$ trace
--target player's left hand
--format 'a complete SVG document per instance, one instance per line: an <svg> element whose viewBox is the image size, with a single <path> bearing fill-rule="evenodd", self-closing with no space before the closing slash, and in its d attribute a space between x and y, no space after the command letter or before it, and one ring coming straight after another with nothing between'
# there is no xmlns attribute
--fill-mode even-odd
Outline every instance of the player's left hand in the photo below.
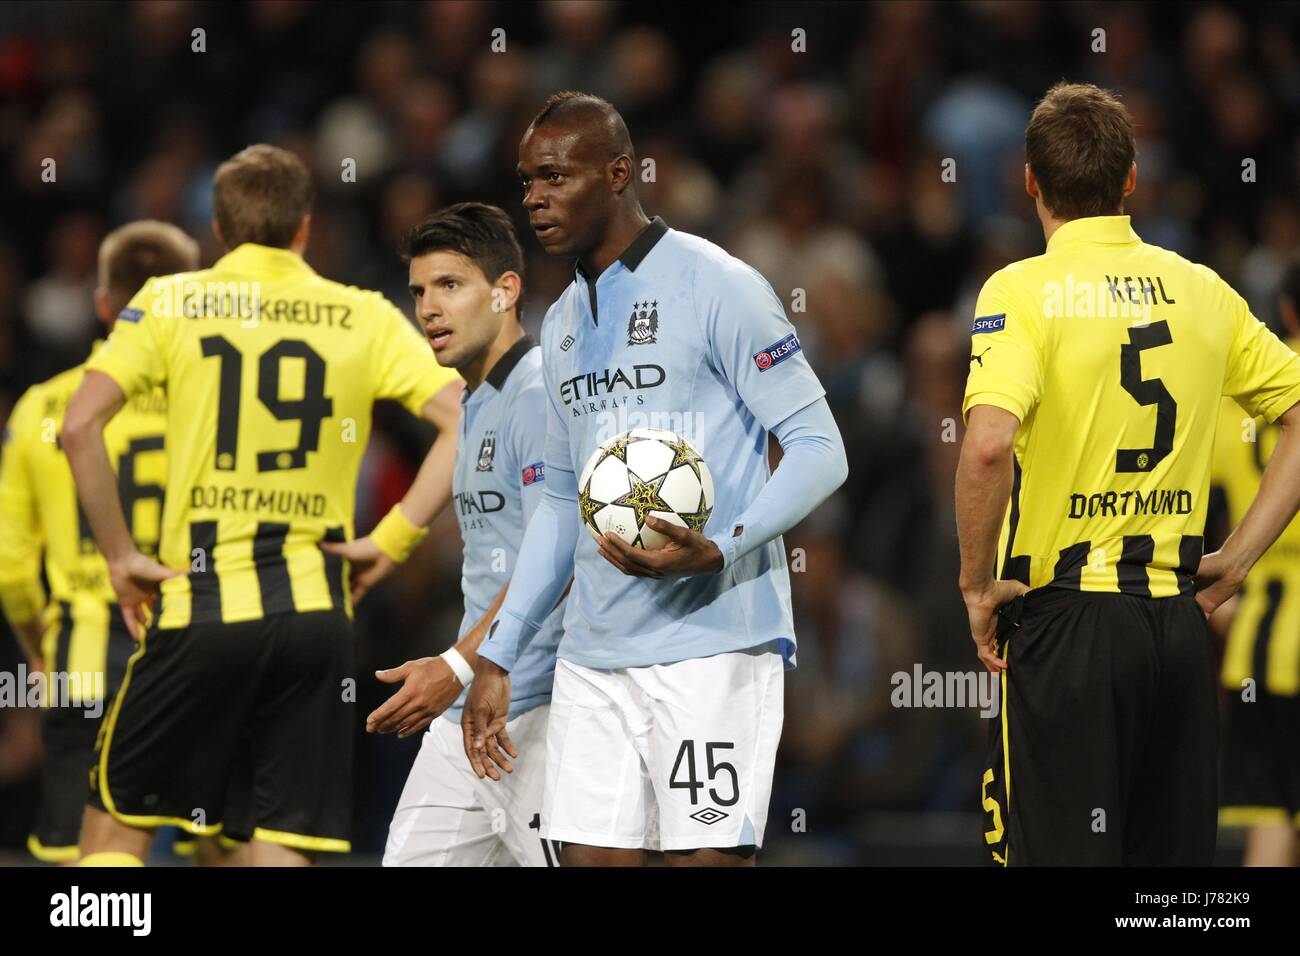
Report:
<svg viewBox="0 0 1300 956"><path fill-rule="evenodd" d="M408 737L423 730L460 696L463 687L447 662L440 657L427 657L404 663L398 667L376 672L376 678L385 683L402 682L403 686L383 704L367 715L366 732L389 733L396 731L399 738Z"/></svg>
<svg viewBox="0 0 1300 956"><path fill-rule="evenodd" d="M130 636L138 643L143 630L148 626L154 599L160 583L169 578L184 576L185 572L172 569L146 556L138 551L133 551L122 560L109 563L110 582L122 611Z"/></svg>
<svg viewBox="0 0 1300 956"><path fill-rule="evenodd" d="M1199 563L1195 578L1196 589L1195 600L1208 620L1217 608L1238 592L1245 575L1221 550L1204 555Z"/></svg>
<svg viewBox="0 0 1300 956"><path fill-rule="evenodd" d="M370 589L393 570L398 565L377 547L368 535L348 542L320 542L319 547L327 553L344 557L351 564L351 602L355 607Z"/></svg>
<svg viewBox="0 0 1300 956"><path fill-rule="evenodd" d="M683 576L722 571L724 562L722 553L714 543L698 532L648 515L645 526L669 538L669 542L663 549L652 551L632 547L615 534L607 532L600 540L598 545L600 554L623 573L630 575L657 578Z"/></svg>
<svg viewBox="0 0 1300 956"><path fill-rule="evenodd" d="M967 609L971 636L977 647L977 655L990 673L997 673L1007 668L1007 663L997 654L997 609L1030 590L1028 586L1016 580L998 580L989 582L986 586L962 592Z"/></svg>

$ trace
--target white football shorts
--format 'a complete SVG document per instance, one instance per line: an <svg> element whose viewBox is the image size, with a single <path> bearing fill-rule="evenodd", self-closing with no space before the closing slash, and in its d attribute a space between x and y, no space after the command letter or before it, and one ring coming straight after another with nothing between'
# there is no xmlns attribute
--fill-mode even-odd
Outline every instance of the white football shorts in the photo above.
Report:
<svg viewBox="0 0 1300 956"><path fill-rule="evenodd" d="M542 815L542 835L550 840L599 847L675 850L762 845L783 718L783 658L770 644L752 649L662 665L602 670L557 660L547 740L546 783Z"/></svg>
<svg viewBox="0 0 1300 956"><path fill-rule="evenodd" d="M434 720L425 735L391 822L383 866L559 866L558 846L543 839L540 832L548 708L545 704L523 713L507 723L508 732L519 752L512 773L501 772L501 780L477 779L466 757L460 723L440 717Z"/></svg>

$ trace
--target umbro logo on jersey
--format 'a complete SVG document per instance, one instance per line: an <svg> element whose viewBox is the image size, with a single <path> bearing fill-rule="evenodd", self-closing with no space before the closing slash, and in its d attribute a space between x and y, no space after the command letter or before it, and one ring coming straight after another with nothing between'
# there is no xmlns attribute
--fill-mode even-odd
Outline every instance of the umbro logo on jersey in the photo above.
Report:
<svg viewBox="0 0 1300 956"><path fill-rule="evenodd" d="M566 335L560 344L561 351L567 352L571 348L575 341L574 337L570 335Z"/></svg>
<svg viewBox="0 0 1300 956"><path fill-rule="evenodd" d="M481 444L476 467L476 471L481 472L487 472L492 470L496 443L494 432L488 432L485 436Z"/></svg>
<svg viewBox="0 0 1300 956"><path fill-rule="evenodd" d="M801 345L795 332L791 332L782 339L752 356L754 363L760 372L765 371L795 354L801 350Z"/></svg>
<svg viewBox="0 0 1300 956"><path fill-rule="evenodd" d="M979 317L974 320L972 330L972 334L992 333L1000 331L1004 329L1006 320L1006 313L1001 314Z"/></svg>
<svg viewBox="0 0 1300 956"><path fill-rule="evenodd" d="M655 344L658 326L657 299L656 301L635 303L628 323L628 345ZM646 306L650 306L650 312L646 311Z"/></svg>

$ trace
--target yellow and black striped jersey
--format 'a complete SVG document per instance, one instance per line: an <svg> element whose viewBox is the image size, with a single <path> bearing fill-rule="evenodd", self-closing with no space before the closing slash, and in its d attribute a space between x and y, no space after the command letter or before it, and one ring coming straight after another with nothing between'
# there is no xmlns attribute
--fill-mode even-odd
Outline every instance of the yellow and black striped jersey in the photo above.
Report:
<svg viewBox="0 0 1300 956"><path fill-rule="evenodd" d="M110 620L120 615L105 564L80 505L60 436L66 406L82 380L85 366L77 366L29 389L15 405L6 428L0 462L0 589L8 616L15 621L29 620L43 612L42 653L50 670L84 673L104 670ZM114 468L127 525L139 550L150 555L157 553L164 502L166 397L160 388L136 394L106 426L103 437ZM40 578L42 553L50 597L46 601Z"/></svg>
<svg viewBox="0 0 1300 956"><path fill-rule="evenodd" d="M977 303L963 413L980 404L1002 408L1018 416L1013 493L999 543L999 575L1029 584L1162 597L1191 592L1203 545L1212 452L1222 396L1231 396L1251 413L1271 422L1300 400L1300 358L1251 314L1244 300L1209 269L1139 240L1125 215L1067 221L1050 237L1045 254L1006 266L986 281Z"/></svg>
<svg viewBox="0 0 1300 956"><path fill-rule="evenodd" d="M1240 691L1244 679L1264 677L1264 685L1271 693L1287 695L1300 694L1300 516L1296 517L1254 566L1244 582L1228 636L1222 672L1224 686ZM1212 483L1224 491L1231 527L1239 524L1258 491L1261 474L1276 445L1279 427L1245 413L1235 401L1224 399L1215 444ZM1288 343L1294 351L1300 352L1300 338Z"/></svg>
<svg viewBox="0 0 1300 956"><path fill-rule="evenodd" d="M400 311L381 295L321 278L293 251L250 244L237 247L206 270L149 280L124 310L106 344L87 366L112 377L128 397L162 386L169 401L167 436L169 467L160 556L163 564L190 572L162 584L159 627L174 628L205 621L239 622L277 613L349 607L342 559L322 554L317 543L351 538L358 468L369 437L373 401L394 398L415 413L457 374L438 365L426 341Z"/></svg>

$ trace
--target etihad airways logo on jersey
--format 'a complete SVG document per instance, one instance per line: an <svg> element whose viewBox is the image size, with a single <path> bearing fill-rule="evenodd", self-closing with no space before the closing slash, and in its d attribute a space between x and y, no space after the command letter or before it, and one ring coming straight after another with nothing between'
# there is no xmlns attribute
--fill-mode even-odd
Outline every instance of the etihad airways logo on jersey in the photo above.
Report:
<svg viewBox="0 0 1300 956"><path fill-rule="evenodd" d="M754 355L753 360L760 372L765 371L790 357L802 349L796 334L792 332L777 342Z"/></svg>
<svg viewBox="0 0 1300 956"><path fill-rule="evenodd" d="M498 492L485 490L476 492L460 492L455 495L458 513L462 517L477 514L487 514L501 511L505 506L505 497Z"/></svg>
<svg viewBox="0 0 1300 956"><path fill-rule="evenodd" d="M576 402L584 402L588 407L581 411L597 411L609 406L608 401L594 402L589 400L611 395L620 388L632 391L637 391L658 387L666 381L666 370L657 364L637 364L626 370L619 368L584 373L564 381L560 384L560 395L564 405L569 406ZM579 409L574 408L574 414L580 414ZM616 398L614 404L619 404Z"/></svg>

